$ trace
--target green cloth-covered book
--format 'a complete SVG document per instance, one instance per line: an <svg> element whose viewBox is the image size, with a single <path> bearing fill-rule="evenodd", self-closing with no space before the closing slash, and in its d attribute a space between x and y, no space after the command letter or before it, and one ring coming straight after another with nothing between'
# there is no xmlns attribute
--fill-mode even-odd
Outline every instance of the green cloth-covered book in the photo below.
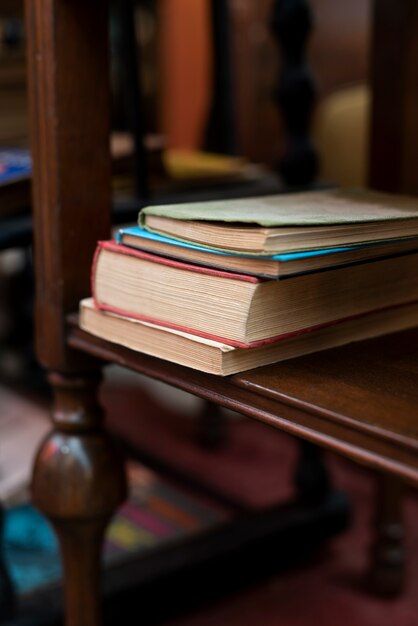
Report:
<svg viewBox="0 0 418 626"><path fill-rule="evenodd" d="M358 189L307 192L250 198L170 205L152 206L143 209L139 217L139 223L144 229L181 240L190 241L211 248L259 253L275 253L317 249L410 237L418 234L418 200L410 197L387 194Z"/></svg>

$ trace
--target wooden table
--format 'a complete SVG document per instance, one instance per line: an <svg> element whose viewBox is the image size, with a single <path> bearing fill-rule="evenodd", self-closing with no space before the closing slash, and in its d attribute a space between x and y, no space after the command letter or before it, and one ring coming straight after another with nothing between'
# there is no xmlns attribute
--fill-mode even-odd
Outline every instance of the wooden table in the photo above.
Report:
<svg viewBox="0 0 418 626"><path fill-rule="evenodd" d="M414 330L221 379L138 354L94 338L66 322L69 313L76 311L80 299L89 294L89 270L96 241L110 237L110 164L109 149L108 18L106 0L26 0L32 145L34 161L34 223L37 296L36 312L38 356L50 373L49 379L54 389L53 431L40 450L34 471L33 492L34 502L50 518L59 536L64 560L68 626L92 626L100 623L99 560L101 543L108 520L125 495L125 483L121 463L114 446L105 433L97 395L102 360L118 363L169 383L341 453L360 462L418 484L417 445L418 331ZM415 45L418 31L418 6L414 0L375 0L375 13L373 146L379 146L372 181L383 189L391 161L401 191L418 180L418 126L417 122L418 98ZM311 169L316 164L307 144L307 163ZM403 41L402 47L390 46L388 40Z"/></svg>

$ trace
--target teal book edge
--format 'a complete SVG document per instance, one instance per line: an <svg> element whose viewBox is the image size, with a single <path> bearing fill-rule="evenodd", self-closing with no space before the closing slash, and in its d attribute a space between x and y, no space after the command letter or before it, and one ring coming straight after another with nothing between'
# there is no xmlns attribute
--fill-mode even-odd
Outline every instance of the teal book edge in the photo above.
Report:
<svg viewBox="0 0 418 626"><path fill-rule="evenodd" d="M381 243L366 243L353 246L332 248L270 255L266 254L261 255L249 254L243 254L238 252L219 250L221 249L210 248L181 240L172 238L145 230L139 226L120 228L117 234L116 241L121 244L123 241L123 235L129 235L140 239L157 241L169 244L177 247L212 253L213 254L223 256L231 256L243 258L253 258L260 257L267 259L276 260L283 263L315 257L361 249L381 245ZM387 245L388 241L383 242Z"/></svg>

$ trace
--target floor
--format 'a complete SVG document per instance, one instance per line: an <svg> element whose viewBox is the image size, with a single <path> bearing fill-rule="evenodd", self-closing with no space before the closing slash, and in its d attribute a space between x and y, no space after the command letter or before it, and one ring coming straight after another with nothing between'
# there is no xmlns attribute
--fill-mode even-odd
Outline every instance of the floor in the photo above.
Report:
<svg viewBox="0 0 418 626"><path fill-rule="evenodd" d="M323 626L415 626L418 621L418 565L416 556L418 552L418 535L414 521L417 517L418 505L416 497L408 496L406 500L408 570L407 585L403 597L387 600L377 598L367 591L366 579L370 538L370 519L372 515L373 482L366 474L353 468L337 459L333 459L332 468L339 484L351 494L354 510L353 526L342 537L333 540L318 554L300 567L269 579L186 616L165 623L164 626L255 626L260 624L271 626L308 626L312 624Z"/></svg>

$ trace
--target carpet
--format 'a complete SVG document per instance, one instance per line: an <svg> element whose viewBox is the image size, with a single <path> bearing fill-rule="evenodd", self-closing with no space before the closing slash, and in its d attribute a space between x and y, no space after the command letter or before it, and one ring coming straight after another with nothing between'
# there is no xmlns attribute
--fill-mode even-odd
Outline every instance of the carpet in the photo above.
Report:
<svg viewBox="0 0 418 626"><path fill-rule="evenodd" d="M231 514L225 507L189 491L130 460L127 465L129 485L129 497L116 513L107 531L103 552L104 567L108 567L157 549L161 549L217 527L228 520ZM6 508L4 516L3 546L6 565L18 596L36 593L61 581L62 571L58 544L54 533L48 521L28 502Z"/></svg>
<svg viewBox="0 0 418 626"><path fill-rule="evenodd" d="M328 462L336 483L348 493L353 506L353 518L351 528L339 537L332 539L311 558L298 567L283 572L205 606L201 606L199 610L172 620L165 621L164 626L275 626L408 626L415 626L418 622L418 530L416 522L418 518L418 499L415 492L407 491L405 495L406 545L408 558L406 589L400 597L388 599L377 597L368 588L366 582L369 565L369 549L373 537L372 528L375 481L373 474L339 458L328 455Z"/></svg>

